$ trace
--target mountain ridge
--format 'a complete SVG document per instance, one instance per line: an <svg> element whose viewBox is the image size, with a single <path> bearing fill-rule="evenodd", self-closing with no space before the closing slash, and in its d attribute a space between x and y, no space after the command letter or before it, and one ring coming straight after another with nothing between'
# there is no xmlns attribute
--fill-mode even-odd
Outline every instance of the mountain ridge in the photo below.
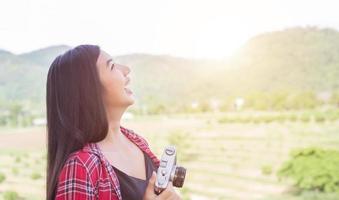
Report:
<svg viewBox="0 0 339 200"><path fill-rule="evenodd" d="M284 30L264 33L252 38L227 60L194 59L165 55L156 55L141 53L136 53L113 56L117 62L130 66L132 70L131 75L131 87L136 96L138 105L146 105L161 102L166 105L175 105L187 104L196 100L203 101L213 98L224 99L233 95L244 96L252 91L271 92L283 90L292 91L310 91L317 92L339 90L339 33L336 29L311 27L292 27ZM33 102L38 107L44 105L45 97L45 88L47 72L50 64L55 57L72 47L65 45L55 45L20 54L13 54L5 50L0 50L0 102L13 101L22 101Z"/></svg>

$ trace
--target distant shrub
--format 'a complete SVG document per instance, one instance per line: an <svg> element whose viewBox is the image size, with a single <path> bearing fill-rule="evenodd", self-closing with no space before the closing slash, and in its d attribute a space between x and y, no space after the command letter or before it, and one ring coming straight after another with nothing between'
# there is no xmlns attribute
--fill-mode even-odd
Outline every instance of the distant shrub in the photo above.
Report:
<svg viewBox="0 0 339 200"><path fill-rule="evenodd" d="M315 121L316 122L321 123L326 121L326 118L324 114L322 113L316 113L314 117Z"/></svg>
<svg viewBox="0 0 339 200"><path fill-rule="evenodd" d="M339 194L337 193L325 193L317 191L303 191L297 196L300 197L300 200L338 200L339 198Z"/></svg>
<svg viewBox="0 0 339 200"><path fill-rule="evenodd" d="M232 123L236 122L236 119L234 117L228 116L223 116L225 117L221 117L218 121L220 123Z"/></svg>
<svg viewBox="0 0 339 200"><path fill-rule="evenodd" d="M4 199L5 200L17 200L19 197L18 193L15 191L5 191L3 195Z"/></svg>
<svg viewBox="0 0 339 200"><path fill-rule="evenodd" d="M26 167L30 167L31 164L29 162L25 162L24 165Z"/></svg>
<svg viewBox="0 0 339 200"><path fill-rule="evenodd" d="M12 174L17 175L19 174L19 172L18 168L14 167L12 169Z"/></svg>
<svg viewBox="0 0 339 200"><path fill-rule="evenodd" d="M38 158L35 159L35 164L41 164L42 160Z"/></svg>
<svg viewBox="0 0 339 200"><path fill-rule="evenodd" d="M290 160L286 161L278 171L278 176L281 178L287 178L292 180L297 188L304 191L310 191L333 192L339 192L339 151L333 150L325 150L314 147L310 147L308 148L295 150L291 152L290 156L291 156Z"/></svg>
<svg viewBox="0 0 339 200"><path fill-rule="evenodd" d="M247 123L251 122L251 117L249 116L244 116L237 118L237 122L242 123Z"/></svg>
<svg viewBox="0 0 339 200"><path fill-rule="evenodd" d="M338 120L339 116L338 112L336 111L330 111L326 116L327 119L332 122Z"/></svg>
<svg viewBox="0 0 339 200"><path fill-rule="evenodd" d="M16 164L17 163L20 163L21 161L21 157L19 156L18 155L15 159Z"/></svg>
<svg viewBox="0 0 339 200"><path fill-rule="evenodd" d="M43 176L38 172L34 172L31 174L31 178L34 180L39 179Z"/></svg>
<svg viewBox="0 0 339 200"><path fill-rule="evenodd" d="M305 113L303 113L300 117L300 121L304 122L305 123L310 122L311 118L311 116L309 114Z"/></svg>
<svg viewBox="0 0 339 200"><path fill-rule="evenodd" d="M275 118L273 117L275 116L266 115L268 116L262 116L262 121L265 123L269 123L273 122Z"/></svg>
<svg viewBox="0 0 339 200"><path fill-rule="evenodd" d="M286 119L285 115L283 114L279 114L275 116L275 121L280 122L284 122Z"/></svg>
<svg viewBox="0 0 339 200"><path fill-rule="evenodd" d="M273 171L272 166L270 165L263 165L261 168L261 173L264 175L271 175Z"/></svg>
<svg viewBox="0 0 339 200"><path fill-rule="evenodd" d="M286 116L283 114L279 114L275 116L274 117L274 121L277 122L281 123L285 121L286 121Z"/></svg>
<svg viewBox="0 0 339 200"><path fill-rule="evenodd" d="M272 195L260 200L338 200L339 198L339 193L326 193L318 191L289 191L288 193L281 195Z"/></svg>
<svg viewBox="0 0 339 200"><path fill-rule="evenodd" d="M240 116L233 116L231 121L234 123L242 123L242 117Z"/></svg>
<svg viewBox="0 0 339 200"><path fill-rule="evenodd" d="M335 121L339 119L339 112L331 111L333 112L328 112L324 113L320 112L310 113L306 112L299 115L295 113L283 114L273 114L257 116L246 115L242 116L236 115L229 115L221 117L218 119L218 123L250 123L252 122L256 124L261 123L268 123L277 122L281 123L286 121L295 122L299 121L302 122L307 123L311 121L314 117L314 121L319 123L324 122L327 120L330 121Z"/></svg>
<svg viewBox="0 0 339 200"><path fill-rule="evenodd" d="M261 117L257 116L255 116L252 121L253 123L257 124L261 122Z"/></svg>
<svg viewBox="0 0 339 200"><path fill-rule="evenodd" d="M228 117L222 117L218 119L218 123L228 123L229 122Z"/></svg>
<svg viewBox="0 0 339 200"><path fill-rule="evenodd" d="M287 117L289 121L294 122L298 121L297 120L297 115L295 114L289 114L291 115L287 115L289 116Z"/></svg>
<svg viewBox="0 0 339 200"><path fill-rule="evenodd" d="M4 173L0 173L0 183L2 183L6 178L6 177Z"/></svg>

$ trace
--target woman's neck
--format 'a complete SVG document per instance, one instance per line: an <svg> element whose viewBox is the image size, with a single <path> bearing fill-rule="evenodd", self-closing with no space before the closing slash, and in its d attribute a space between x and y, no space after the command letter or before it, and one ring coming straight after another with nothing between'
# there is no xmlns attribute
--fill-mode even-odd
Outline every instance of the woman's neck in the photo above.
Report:
<svg viewBox="0 0 339 200"><path fill-rule="evenodd" d="M110 146L113 145L117 145L119 146L125 142L124 137L124 136L122 133L120 128L121 124L121 120L122 116L126 109L127 108L121 108L119 109L115 107L116 108L109 109L107 110L108 130L107 136L101 141L102 144L106 144Z"/></svg>

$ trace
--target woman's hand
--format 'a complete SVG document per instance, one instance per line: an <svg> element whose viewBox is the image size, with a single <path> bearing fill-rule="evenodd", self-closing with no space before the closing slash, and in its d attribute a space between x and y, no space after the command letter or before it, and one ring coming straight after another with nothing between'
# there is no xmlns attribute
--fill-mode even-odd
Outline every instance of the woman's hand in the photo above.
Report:
<svg viewBox="0 0 339 200"><path fill-rule="evenodd" d="M144 195L143 200L181 200L180 196L176 193L171 182L170 181L166 189L161 192L160 195L156 195L154 191L154 187L156 178L156 173L153 171L151 178L150 177L149 182Z"/></svg>

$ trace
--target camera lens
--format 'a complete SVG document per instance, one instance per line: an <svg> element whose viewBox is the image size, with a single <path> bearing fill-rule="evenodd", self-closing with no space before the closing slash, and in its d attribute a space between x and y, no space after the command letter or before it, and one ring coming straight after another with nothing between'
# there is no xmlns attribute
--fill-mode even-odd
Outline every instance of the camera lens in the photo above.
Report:
<svg viewBox="0 0 339 200"><path fill-rule="evenodd" d="M176 168L174 177L173 182L173 186L178 187L182 187L184 182L186 173L186 169L183 167L177 166Z"/></svg>

